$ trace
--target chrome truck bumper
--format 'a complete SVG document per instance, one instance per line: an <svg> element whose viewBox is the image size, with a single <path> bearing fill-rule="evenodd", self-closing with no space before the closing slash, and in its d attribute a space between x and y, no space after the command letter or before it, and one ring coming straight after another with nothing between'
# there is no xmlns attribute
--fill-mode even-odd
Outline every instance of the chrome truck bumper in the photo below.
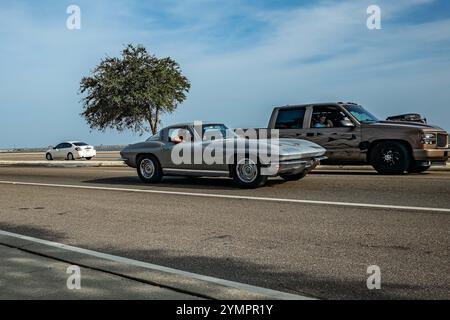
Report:
<svg viewBox="0 0 450 320"><path fill-rule="evenodd" d="M417 149L413 150L413 154L414 160L419 161L440 162L447 162L450 156L450 149L448 148L443 148L441 149Z"/></svg>

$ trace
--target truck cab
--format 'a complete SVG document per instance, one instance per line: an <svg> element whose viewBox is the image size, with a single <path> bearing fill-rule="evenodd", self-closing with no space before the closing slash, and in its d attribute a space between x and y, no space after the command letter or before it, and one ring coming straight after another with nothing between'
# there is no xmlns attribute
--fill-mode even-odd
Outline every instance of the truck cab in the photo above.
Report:
<svg viewBox="0 0 450 320"><path fill-rule="evenodd" d="M426 171L433 162L440 163L445 163L449 157L448 133L443 129L420 122L394 121L381 121L358 104L337 102L333 103L307 104L274 108L268 127L272 129L278 129L280 138L295 138L309 140L318 144L327 149L328 164L343 165L363 165L370 164L380 173L387 174L416 173Z"/></svg>

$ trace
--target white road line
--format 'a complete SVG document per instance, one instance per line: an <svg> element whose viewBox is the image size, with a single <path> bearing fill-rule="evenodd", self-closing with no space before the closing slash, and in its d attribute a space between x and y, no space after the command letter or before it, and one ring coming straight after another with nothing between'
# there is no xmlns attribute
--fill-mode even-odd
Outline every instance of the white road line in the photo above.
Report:
<svg viewBox="0 0 450 320"><path fill-rule="evenodd" d="M115 191L140 193L161 194L184 196L190 196L210 198L259 201L272 202L289 203L304 204L325 205L346 207L367 208L372 208L393 210L418 211L429 212L450 213L450 208L445 208L421 207L411 206L386 205L374 204L360 203L342 202L326 201L306 200L283 198L260 197L248 196L228 195L208 193L201 193L185 192L160 190L138 189L122 188L100 187L93 186L75 185L37 183L6 181L0 181L0 184L12 185L31 186L53 187L92 190Z"/></svg>
<svg viewBox="0 0 450 320"><path fill-rule="evenodd" d="M79 253L124 264L140 267L190 278L221 285L227 287L263 295L271 299L294 300L312 300L312 298L278 291L246 284L198 274L171 268L122 257L90 250L55 242L45 240L23 235L0 230L0 235L12 237L53 247L60 249Z"/></svg>

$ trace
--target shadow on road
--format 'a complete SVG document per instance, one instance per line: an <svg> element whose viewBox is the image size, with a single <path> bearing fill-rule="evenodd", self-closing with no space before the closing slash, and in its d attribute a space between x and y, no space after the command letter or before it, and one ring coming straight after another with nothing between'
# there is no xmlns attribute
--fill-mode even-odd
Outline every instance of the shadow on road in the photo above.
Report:
<svg viewBox="0 0 450 320"><path fill-rule="evenodd" d="M133 177L129 176L125 177L113 177L96 179L83 181L83 183L110 185L135 186L150 186L153 188L164 187L190 189L188 188L203 189L209 189L213 188L216 190L237 190L240 188L235 185L232 179L224 178L187 177L164 177L160 183L147 185L140 181L138 177ZM276 178L277 179L270 179L265 187L268 188L284 183L284 180Z"/></svg>
<svg viewBox="0 0 450 320"><path fill-rule="evenodd" d="M428 288L405 283L392 283L383 280L382 290L368 290L366 286L366 271L364 266L355 271L355 275L352 280L342 278L338 272L334 274L331 267L329 274L324 275L301 272L283 271L277 266L258 264L248 260L233 257L224 250L221 257L213 257L201 255L184 255L179 252L174 252L158 249L136 250L114 246L108 246L82 245L83 248L125 257L172 268L244 283L291 293L329 299L376 299L439 298L447 298L445 294L448 290L444 283L442 288L433 288L434 296L430 298ZM0 223L0 229L23 234L52 241L60 241L67 244L66 235L46 228ZM11 275L6 274L0 277L2 281L7 281Z"/></svg>

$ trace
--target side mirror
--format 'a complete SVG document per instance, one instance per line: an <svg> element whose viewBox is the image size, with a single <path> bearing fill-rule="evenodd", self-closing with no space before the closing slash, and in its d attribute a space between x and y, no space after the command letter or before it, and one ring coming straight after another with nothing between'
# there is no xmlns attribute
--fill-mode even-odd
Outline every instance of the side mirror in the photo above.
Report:
<svg viewBox="0 0 450 320"><path fill-rule="evenodd" d="M345 119L346 120L341 120L340 123L342 127L355 127L355 125L351 120Z"/></svg>

